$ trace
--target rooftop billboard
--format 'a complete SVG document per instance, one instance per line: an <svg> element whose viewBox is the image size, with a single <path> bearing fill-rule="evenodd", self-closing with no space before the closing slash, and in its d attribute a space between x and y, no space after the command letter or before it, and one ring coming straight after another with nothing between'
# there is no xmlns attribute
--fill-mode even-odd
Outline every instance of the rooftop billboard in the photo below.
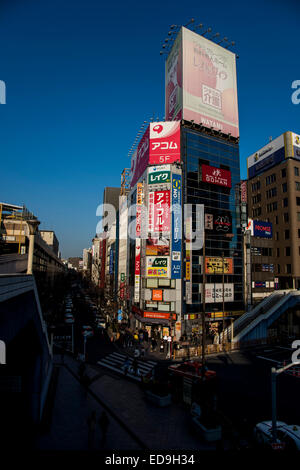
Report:
<svg viewBox="0 0 300 470"><path fill-rule="evenodd" d="M165 115L168 120L183 119L201 124L205 127L219 130L223 133L229 133L234 137L239 137L236 67L236 55L230 51L194 32L182 27L176 39L166 62L165 74L166 86Z"/></svg>
<svg viewBox="0 0 300 470"><path fill-rule="evenodd" d="M271 141L266 145L253 154L249 156L247 160L248 170L248 174L249 178L253 177L277 164L285 159L285 149L284 134Z"/></svg>

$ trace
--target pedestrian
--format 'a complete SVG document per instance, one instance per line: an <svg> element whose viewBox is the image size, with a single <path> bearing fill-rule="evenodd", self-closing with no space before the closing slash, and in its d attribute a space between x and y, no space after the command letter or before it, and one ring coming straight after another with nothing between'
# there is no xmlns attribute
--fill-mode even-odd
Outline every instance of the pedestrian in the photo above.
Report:
<svg viewBox="0 0 300 470"><path fill-rule="evenodd" d="M134 373L134 375L138 375L138 362L137 357L134 357L132 364L132 368Z"/></svg>
<svg viewBox="0 0 300 470"><path fill-rule="evenodd" d="M130 364L129 358L128 355L125 359L125 360L122 367L124 369L124 373L125 377L127 375Z"/></svg>
<svg viewBox="0 0 300 470"><path fill-rule="evenodd" d="M138 347L137 346L134 352L134 357L136 358L140 357L140 351Z"/></svg>
<svg viewBox="0 0 300 470"><path fill-rule="evenodd" d="M96 415L96 411L93 410L87 420L88 428L88 448L93 448L94 442L95 432L97 419Z"/></svg>
<svg viewBox="0 0 300 470"><path fill-rule="evenodd" d="M151 348L153 353L155 351L157 346L157 342L155 338L153 336L151 339Z"/></svg>
<svg viewBox="0 0 300 470"><path fill-rule="evenodd" d="M106 412L104 411L103 411L98 421L98 423L99 423L102 435L101 437L100 446L103 447L106 441L108 427L109 425L109 419Z"/></svg>

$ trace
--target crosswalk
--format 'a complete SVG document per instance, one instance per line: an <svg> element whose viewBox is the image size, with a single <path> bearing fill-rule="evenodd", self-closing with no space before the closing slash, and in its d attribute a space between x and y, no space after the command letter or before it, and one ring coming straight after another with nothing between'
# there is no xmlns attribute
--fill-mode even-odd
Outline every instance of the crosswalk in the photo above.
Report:
<svg viewBox="0 0 300 470"><path fill-rule="evenodd" d="M125 371L123 367L124 362L127 356L128 357L130 365L127 372L126 376L127 376L139 382L142 380L142 376L144 376L154 369L157 363L153 361L149 360L138 360L138 372L136 376L133 371L131 365L132 367L133 358L117 352L113 352L96 363L101 366L109 369L122 375L125 375Z"/></svg>

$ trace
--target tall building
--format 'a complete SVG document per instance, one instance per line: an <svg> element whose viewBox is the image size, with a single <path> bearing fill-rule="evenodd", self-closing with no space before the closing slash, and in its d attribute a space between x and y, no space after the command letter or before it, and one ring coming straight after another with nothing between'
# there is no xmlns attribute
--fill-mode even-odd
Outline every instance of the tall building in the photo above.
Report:
<svg viewBox="0 0 300 470"><path fill-rule="evenodd" d="M222 321L235 318L243 312L242 265L242 244L239 212L236 206L236 188L240 181L238 115L235 54L182 26L166 61L166 86L165 113L167 122L158 122L150 124L132 156L131 175L131 190L128 196L128 205L136 204L136 217L128 217L129 224L135 220L135 239L131 238L129 244L129 282L132 288L133 312L138 327L142 324L151 330L155 328L179 337L184 332L200 331L203 309L207 321L220 328ZM203 239L205 245L192 243L193 233L198 230L198 239ZM143 206L148 219L143 218Z"/></svg>
<svg viewBox="0 0 300 470"><path fill-rule="evenodd" d="M248 215L252 229L251 252L252 278L252 294L255 299L260 298L277 288L283 289L288 288L300 288L300 136L289 131L282 134L248 157Z"/></svg>

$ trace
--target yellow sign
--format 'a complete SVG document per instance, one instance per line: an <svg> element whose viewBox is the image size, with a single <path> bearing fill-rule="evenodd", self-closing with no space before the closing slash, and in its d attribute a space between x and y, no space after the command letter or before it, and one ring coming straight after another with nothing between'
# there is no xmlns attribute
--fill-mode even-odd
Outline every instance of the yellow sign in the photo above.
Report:
<svg viewBox="0 0 300 470"><path fill-rule="evenodd" d="M223 272L223 267L222 258L212 257L206 257L205 260L205 273L208 274L222 274ZM224 258L224 274L233 274L233 259L231 258Z"/></svg>
<svg viewBox="0 0 300 470"><path fill-rule="evenodd" d="M187 261L186 264L186 280L190 281L190 261Z"/></svg>

